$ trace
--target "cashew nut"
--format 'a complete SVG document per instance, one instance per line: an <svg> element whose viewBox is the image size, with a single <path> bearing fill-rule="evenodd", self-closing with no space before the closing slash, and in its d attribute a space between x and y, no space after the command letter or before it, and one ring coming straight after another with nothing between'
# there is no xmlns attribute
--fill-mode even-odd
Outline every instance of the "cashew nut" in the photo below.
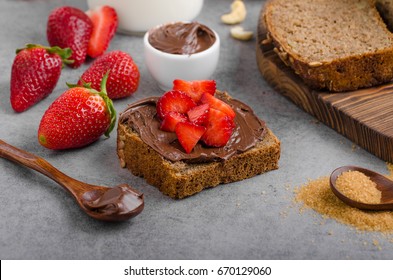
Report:
<svg viewBox="0 0 393 280"><path fill-rule="evenodd" d="M242 0L234 0L232 4L231 5L231 13L225 14L221 16L221 21L225 23L226 24L237 24L243 21L246 17L247 12L246 9L245 5Z"/></svg>
<svg viewBox="0 0 393 280"><path fill-rule="evenodd" d="M236 26L232 28L231 28L230 32L232 37L236 39L242 40L247 41L245 40L250 40L253 36L253 32L251 31L246 31L240 26Z"/></svg>

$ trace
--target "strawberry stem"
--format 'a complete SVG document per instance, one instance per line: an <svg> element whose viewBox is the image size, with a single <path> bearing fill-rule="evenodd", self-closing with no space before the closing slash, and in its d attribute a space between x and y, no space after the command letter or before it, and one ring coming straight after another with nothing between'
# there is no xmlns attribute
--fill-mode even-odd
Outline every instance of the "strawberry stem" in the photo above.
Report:
<svg viewBox="0 0 393 280"><path fill-rule="evenodd" d="M40 48L41 48L45 49L48 53L53 54L58 54L64 64L70 64L74 62L74 60L67 59L72 56L72 50L69 48L61 48L57 46L49 47L36 44L26 44L25 48L18 49L16 50L16 54L25 49Z"/></svg>
<svg viewBox="0 0 393 280"><path fill-rule="evenodd" d="M98 94L102 97L107 106L110 116L111 121L110 124L110 125L105 133L105 136L109 137L110 132L112 131L115 125L116 121L116 111L113 104L112 100L108 97L106 87L106 85L110 70L109 69L103 77L101 83L101 90Z"/></svg>

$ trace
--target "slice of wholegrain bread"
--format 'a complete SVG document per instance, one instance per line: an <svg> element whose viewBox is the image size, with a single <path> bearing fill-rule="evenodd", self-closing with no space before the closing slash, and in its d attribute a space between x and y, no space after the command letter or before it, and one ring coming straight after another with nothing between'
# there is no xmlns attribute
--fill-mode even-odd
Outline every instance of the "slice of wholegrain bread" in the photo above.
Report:
<svg viewBox="0 0 393 280"><path fill-rule="evenodd" d="M265 25L268 32L268 38L274 45L279 57L299 75L310 87L318 89L325 89L336 92L354 90L364 87L368 87L390 81L393 77L393 37L380 16L375 6L375 0L270 0L265 4L263 16Z"/></svg>
<svg viewBox="0 0 393 280"><path fill-rule="evenodd" d="M280 143L276 136L268 129L264 139L253 148L241 154L236 155L225 161L219 161L207 163L198 163L172 162L164 158L145 143L144 143L136 132L131 130L123 124L119 124L118 129L118 153L122 167L127 167L134 175L142 177L150 184L159 188L160 191L173 198L183 198L197 193L206 188L214 187L222 183L227 183L242 180L278 168L278 162L280 155Z"/></svg>
<svg viewBox="0 0 393 280"><path fill-rule="evenodd" d="M278 163L280 156L280 142L270 129L266 127L264 135L254 146L243 152L233 155L229 159L199 163L187 162L182 160L176 161L172 161L165 158L158 152L142 140L138 132L128 125L127 121L122 121L122 116L118 122L117 137L117 153L122 167L127 167L134 175L142 177L150 184L159 188L160 191L173 198L183 198L197 193L206 188L214 187L222 183L227 183L242 180L278 168Z"/></svg>

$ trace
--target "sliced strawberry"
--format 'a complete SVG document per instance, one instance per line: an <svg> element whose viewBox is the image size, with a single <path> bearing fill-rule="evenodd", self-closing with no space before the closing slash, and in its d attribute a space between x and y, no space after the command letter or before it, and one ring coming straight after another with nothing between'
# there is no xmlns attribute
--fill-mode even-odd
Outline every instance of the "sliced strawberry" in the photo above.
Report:
<svg viewBox="0 0 393 280"><path fill-rule="evenodd" d="M182 91L188 94L195 102L199 101L203 93L207 93L213 95L215 94L216 88L216 82L213 80L204 80L186 81L177 79L173 81L173 89L176 90Z"/></svg>
<svg viewBox="0 0 393 280"><path fill-rule="evenodd" d="M92 33L89 42L87 52L89 56L94 58L99 56L104 53L107 49L111 40L114 36L117 29L118 23L118 18L115 9L109 6L105 5L106 6L99 6L94 9L90 10L86 12L93 24Z"/></svg>
<svg viewBox="0 0 393 280"><path fill-rule="evenodd" d="M209 104L210 108L213 108L218 110L224 113L228 116L233 119L235 117L235 113L234 111L228 104L221 100L217 98L212 95L204 93L201 97L201 103L205 104Z"/></svg>
<svg viewBox="0 0 393 280"><path fill-rule="evenodd" d="M166 115L170 112L176 112L185 114L192 108L196 106L196 104L186 93L179 91L173 90L165 93L159 99L156 106L157 110L158 117L162 120L164 119Z"/></svg>
<svg viewBox="0 0 393 280"><path fill-rule="evenodd" d="M208 116L208 124L207 129L201 139L206 145L214 147L222 147L226 145L232 134L235 127L234 120L224 113L214 108L210 108Z"/></svg>
<svg viewBox="0 0 393 280"><path fill-rule="evenodd" d="M193 108L187 112L188 119L193 123L197 125L206 126L207 124L208 113L210 108L209 104L202 104Z"/></svg>
<svg viewBox="0 0 393 280"><path fill-rule="evenodd" d="M179 122L176 126L175 131L179 142L186 152L186 153L190 153L201 138L204 133L205 133L206 129L205 127L196 125L192 123L188 122Z"/></svg>
<svg viewBox="0 0 393 280"><path fill-rule="evenodd" d="M175 132L175 128L178 123L180 122L184 122L188 121L188 119L186 115L178 112L169 112L168 115L167 113L161 123L160 128L161 130L171 132Z"/></svg>

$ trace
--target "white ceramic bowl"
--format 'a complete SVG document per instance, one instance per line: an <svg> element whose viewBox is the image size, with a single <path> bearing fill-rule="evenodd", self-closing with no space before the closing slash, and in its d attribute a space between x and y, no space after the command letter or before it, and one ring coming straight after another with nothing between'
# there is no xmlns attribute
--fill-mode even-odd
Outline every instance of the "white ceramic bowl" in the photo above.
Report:
<svg viewBox="0 0 393 280"><path fill-rule="evenodd" d="M114 8L118 14L119 22L118 30L121 32L130 33L142 33L159 24L174 21L190 21L198 16L203 6L203 0L87 0L88 7L92 8L103 5L108 5Z"/></svg>
<svg viewBox="0 0 393 280"><path fill-rule="evenodd" d="M204 51L192 54L172 54L161 51L153 47L149 42L149 32L162 25L155 27L145 34L144 39L144 53L146 65L150 73L157 82L160 88L165 91L170 90L173 86L173 81L176 79L189 80L201 80L210 79L212 75L217 67L220 53L220 40L219 35L215 31L211 29L214 32L216 39L212 46L205 50Z"/></svg>

